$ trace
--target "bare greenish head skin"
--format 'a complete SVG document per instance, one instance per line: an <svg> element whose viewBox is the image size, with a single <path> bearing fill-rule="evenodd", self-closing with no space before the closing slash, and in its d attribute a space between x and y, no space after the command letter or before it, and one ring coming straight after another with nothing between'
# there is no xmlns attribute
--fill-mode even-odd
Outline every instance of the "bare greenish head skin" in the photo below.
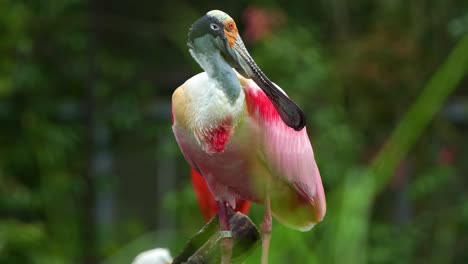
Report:
<svg viewBox="0 0 468 264"><path fill-rule="evenodd" d="M306 122L305 115L299 107L272 83L257 65L248 52L238 32L237 27L233 19L227 14L219 10L212 10L192 24L188 36L188 45L190 52L194 58L205 71L212 76L222 82L230 83L226 86L234 86L234 82L233 77L235 74L232 68L234 68L242 75L247 78L251 78L265 93L273 104L285 124L299 132L305 126ZM235 96L238 89L232 87L227 89L228 96Z"/></svg>
<svg viewBox="0 0 468 264"><path fill-rule="evenodd" d="M225 21L225 19L233 20L230 16L222 11L218 10L212 10L208 12L207 13L206 15L213 17L219 20L220 21Z"/></svg>

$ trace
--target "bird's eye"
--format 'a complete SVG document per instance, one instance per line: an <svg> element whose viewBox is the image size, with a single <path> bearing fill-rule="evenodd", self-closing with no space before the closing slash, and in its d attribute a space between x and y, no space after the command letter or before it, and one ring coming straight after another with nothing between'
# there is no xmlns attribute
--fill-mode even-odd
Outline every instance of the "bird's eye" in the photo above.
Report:
<svg viewBox="0 0 468 264"><path fill-rule="evenodd" d="M219 28L219 26L213 23L210 25L210 28L214 30L218 30Z"/></svg>

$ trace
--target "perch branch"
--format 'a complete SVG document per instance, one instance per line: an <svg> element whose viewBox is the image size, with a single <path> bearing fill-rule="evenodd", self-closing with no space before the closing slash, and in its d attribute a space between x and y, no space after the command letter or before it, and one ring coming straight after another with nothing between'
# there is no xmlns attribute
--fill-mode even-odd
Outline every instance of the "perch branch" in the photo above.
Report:
<svg viewBox="0 0 468 264"><path fill-rule="evenodd" d="M220 263L221 255L220 243L221 237L219 233L219 220L216 214L196 235L189 240L180 254L173 259L173 264L197 264ZM232 262L234 263L242 261L257 246L260 239L260 235L258 229L248 217L242 213L230 211L230 224L232 228L233 240L233 249Z"/></svg>

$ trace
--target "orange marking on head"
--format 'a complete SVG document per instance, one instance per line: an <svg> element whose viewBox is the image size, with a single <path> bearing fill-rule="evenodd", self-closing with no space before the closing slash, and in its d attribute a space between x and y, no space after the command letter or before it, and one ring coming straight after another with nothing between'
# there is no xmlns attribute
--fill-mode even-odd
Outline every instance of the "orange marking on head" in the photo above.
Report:
<svg viewBox="0 0 468 264"><path fill-rule="evenodd" d="M229 47L232 47L236 41L238 35L238 31L235 23L234 20L230 19L227 19L224 23L224 32L228 40L228 43Z"/></svg>

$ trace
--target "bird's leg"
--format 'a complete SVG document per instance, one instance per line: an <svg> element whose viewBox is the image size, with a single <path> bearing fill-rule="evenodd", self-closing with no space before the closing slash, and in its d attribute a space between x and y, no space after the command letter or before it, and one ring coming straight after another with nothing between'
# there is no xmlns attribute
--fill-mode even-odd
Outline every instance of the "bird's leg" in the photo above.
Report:
<svg viewBox="0 0 468 264"><path fill-rule="evenodd" d="M221 263L224 264L229 264L230 262L232 251L233 242L232 241L232 233L229 221L229 217L227 209L227 205L225 201L219 201L217 202L219 221L220 219L220 232L222 240L221 243L221 248L222 254Z"/></svg>
<svg viewBox="0 0 468 264"><path fill-rule="evenodd" d="M260 226L260 228L262 235L262 259L261 263L263 264L267 264L268 263L268 259L270 240L271 236L272 224L271 207L270 202L270 196L268 190L266 193L265 200L264 205L265 203L265 212L263 220Z"/></svg>

